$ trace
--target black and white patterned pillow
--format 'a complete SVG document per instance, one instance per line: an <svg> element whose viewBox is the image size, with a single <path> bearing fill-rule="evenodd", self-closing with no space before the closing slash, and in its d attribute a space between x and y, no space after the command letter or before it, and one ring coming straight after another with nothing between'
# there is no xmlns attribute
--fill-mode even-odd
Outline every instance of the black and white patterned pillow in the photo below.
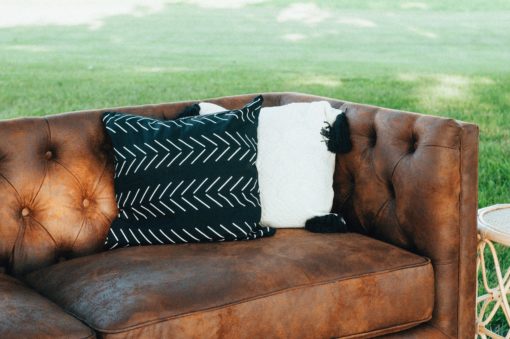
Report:
<svg viewBox="0 0 510 339"><path fill-rule="evenodd" d="M259 96L240 110L229 111L207 116L195 116L165 121L122 113L110 112L103 113L103 122L113 144L115 172L115 190L119 214L112 224L106 242L107 248L136 245L253 239L274 234L274 229L259 226L261 213L257 170L255 164L257 153L257 128L259 114L263 99Z"/></svg>

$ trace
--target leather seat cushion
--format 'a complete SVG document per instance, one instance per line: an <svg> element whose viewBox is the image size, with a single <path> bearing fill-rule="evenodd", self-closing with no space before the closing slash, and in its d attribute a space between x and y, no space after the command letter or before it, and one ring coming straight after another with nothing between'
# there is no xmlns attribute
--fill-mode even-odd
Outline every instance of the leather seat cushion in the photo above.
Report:
<svg viewBox="0 0 510 339"><path fill-rule="evenodd" d="M40 295L26 286L21 282L11 277L0 273L0 338L6 339L13 338L94 338L95 336L94 332L77 319L67 313L58 306Z"/></svg>
<svg viewBox="0 0 510 339"><path fill-rule="evenodd" d="M312 338L390 333L417 325L431 318L434 300L434 274L429 260L393 246L358 234L316 234L301 230L289 230L281 229L274 238L226 243L192 244L124 248L62 262L29 274L26 279L33 287L106 336L231 338L256 337L308 337Z"/></svg>

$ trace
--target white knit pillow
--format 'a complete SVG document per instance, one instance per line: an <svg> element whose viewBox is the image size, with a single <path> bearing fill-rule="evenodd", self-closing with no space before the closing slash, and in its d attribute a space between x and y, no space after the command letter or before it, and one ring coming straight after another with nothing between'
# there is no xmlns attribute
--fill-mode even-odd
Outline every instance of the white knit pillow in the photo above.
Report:
<svg viewBox="0 0 510 339"><path fill-rule="evenodd" d="M261 225L278 228L291 227L303 227L308 219L330 213L333 201L333 177L335 165L335 154L328 151L323 137L320 133L326 122L332 124L337 116L342 111L332 108L328 102L322 101L309 103L294 103L282 106L262 108L259 118L258 135L258 154L256 163L258 171L262 216ZM208 114L226 110L222 107L209 103L200 103L200 115Z"/></svg>

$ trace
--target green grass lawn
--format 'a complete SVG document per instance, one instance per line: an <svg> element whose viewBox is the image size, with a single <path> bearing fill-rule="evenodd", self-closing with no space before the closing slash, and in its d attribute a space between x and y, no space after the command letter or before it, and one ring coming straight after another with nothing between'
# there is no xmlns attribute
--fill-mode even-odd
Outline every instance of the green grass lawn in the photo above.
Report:
<svg viewBox="0 0 510 339"><path fill-rule="evenodd" d="M19 26L0 27L0 119L49 114L80 109L163 102L267 91L298 91L398 109L451 117L478 124L481 128L479 206L483 207L498 202L510 202L510 1L389 1L323 0L292 6L292 1L253 1L252 5L236 8L205 8L190 0L169 3L154 11L136 10L136 15L125 13L101 18L98 22L73 25ZM510 252L506 252L504 261L510 265Z"/></svg>

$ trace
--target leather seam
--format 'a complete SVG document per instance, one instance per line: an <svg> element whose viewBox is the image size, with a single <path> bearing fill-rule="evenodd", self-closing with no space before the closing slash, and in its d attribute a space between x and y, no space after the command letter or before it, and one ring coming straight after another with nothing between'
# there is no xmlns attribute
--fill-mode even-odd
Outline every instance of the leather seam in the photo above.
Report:
<svg viewBox="0 0 510 339"><path fill-rule="evenodd" d="M461 237L462 239L461 224L462 205L463 189L463 159L462 150L464 145L463 141L464 137L462 127L460 127L459 136L458 134L459 144L459 179L460 187L458 199L458 237L459 245L457 257L458 262L457 267L457 290L456 311L457 319L456 334L458 337L460 330L460 326L459 322L460 318L460 298L461 274L461 248L462 244Z"/></svg>
<svg viewBox="0 0 510 339"><path fill-rule="evenodd" d="M12 183L7 178L6 176L1 173L0 174L0 178L1 176L14 191L16 194L18 198L18 202L21 203L21 196L18 191Z"/></svg>
<svg viewBox="0 0 510 339"><path fill-rule="evenodd" d="M443 145L429 144L419 144L419 147L433 147L449 149L458 151L460 149L457 147L447 146ZM351 136L356 136L370 139L370 136L365 135L357 133L351 133ZM407 154L408 153L404 154L407 155Z"/></svg>
<svg viewBox="0 0 510 339"><path fill-rule="evenodd" d="M209 312L232 306L234 306L261 299L298 290L305 288L320 286L367 277L372 276L379 276L398 271L428 266L432 262L427 257L420 257L424 260L422 262L376 272L366 273L344 278L335 279L323 282L301 285L272 292L258 296L244 299L229 303L200 310L183 313L162 318L148 321L119 329L104 329L91 325L87 322L72 312L69 312L79 319L87 323L90 327L99 332L112 334L119 333L136 329L171 320L182 318L192 315Z"/></svg>
<svg viewBox="0 0 510 339"><path fill-rule="evenodd" d="M391 202L392 198L388 198L383 204L378 211L374 220L374 224L378 224L382 213L386 208L390 202ZM403 229L401 224L395 211L393 211L394 217L395 215L396 225L401 232L406 236L406 231Z"/></svg>
<svg viewBox="0 0 510 339"><path fill-rule="evenodd" d="M84 339L95 338L96 336L96 335L93 329L89 328L90 330L90 334L88 336L84 337L81 338Z"/></svg>
<svg viewBox="0 0 510 339"><path fill-rule="evenodd" d="M461 241L461 223L460 219L461 211L461 204L463 192L462 177L463 177L462 166L462 155L463 139L460 135L462 131L462 127L460 131L458 136L459 142L459 147L455 148L433 145L427 145L433 147L438 147L447 148L455 150L459 153L459 164L458 162L460 181L460 187L458 199L458 224L457 231L459 243L459 247L457 249L457 261L449 261L441 263L434 263L434 266L441 266L455 264L456 262L458 271L457 274L457 291L460 286L460 277ZM458 337L459 331L459 306L460 295L458 290L457 292L456 299L456 332ZM446 333L440 328L433 324L431 326L440 332L448 338L454 338Z"/></svg>
<svg viewBox="0 0 510 339"><path fill-rule="evenodd" d="M436 330L438 331L445 336L445 337L454 339L455 338L447 334L440 328L436 326L431 324L431 328L432 327Z"/></svg>
<svg viewBox="0 0 510 339"><path fill-rule="evenodd" d="M102 179L105 173L108 166L108 162L106 161L105 160L102 171L98 179L94 185L94 186L90 195L94 196L98 186ZM86 221L86 217L84 217L80 226L80 228L73 242L70 250L72 251L75 245L78 238L82 231ZM112 220L105 215L101 210L100 212L111 225L112 221ZM72 175L74 174L64 166L63 165L59 163L62 167L63 167ZM78 182L78 183L81 187L80 183ZM78 181L77 178L75 179ZM82 191L83 193L83 188Z"/></svg>
<svg viewBox="0 0 510 339"><path fill-rule="evenodd" d="M408 329L413 327L416 325L424 323L432 319L432 316L428 316L428 317L418 320L400 324L398 325L386 327L366 332L362 332L351 334L346 336L338 337L338 339L352 339L362 335L370 335L374 334L378 336L387 334L396 333L391 330L406 329Z"/></svg>
<svg viewBox="0 0 510 339"><path fill-rule="evenodd" d="M95 193L99 185L99 184L102 180L108 166L108 162L107 159L104 163L104 165L101 173L99 177L92 190L91 195L91 196L95 195Z"/></svg>
<svg viewBox="0 0 510 339"><path fill-rule="evenodd" d="M108 217L103 211L99 211L100 214L107 220L109 224L113 223L113 219Z"/></svg>
<svg viewBox="0 0 510 339"><path fill-rule="evenodd" d="M61 163L55 159L51 160L64 168L70 175L74 177L74 178L77 182L77 183L83 193L83 188L76 175L73 173L66 167ZM48 136L49 140L48 144L51 145L52 141L51 129L50 126L49 121L47 117L43 117L43 118L47 125L48 129Z"/></svg>
<svg viewBox="0 0 510 339"><path fill-rule="evenodd" d="M17 246L18 242L18 238L20 237L20 233L24 232L25 226L23 222L23 226L19 227L18 228L17 234L11 249L10 250L10 255L8 259L7 260L6 269L9 270L13 268L14 262L15 250ZM22 202L21 197L18 191L15 187L7 178L4 174L0 173L0 177L4 179L8 186L13 190L17 197L18 202L21 206Z"/></svg>
<svg viewBox="0 0 510 339"><path fill-rule="evenodd" d="M17 248L20 247L27 227L26 226L26 221L22 219L21 225L18 230L16 238L11 251L11 256L9 259L9 270L13 271L16 263L16 256Z"/></svg>
<svg viewBox="0 0 510 339"><path fill-rule="evenodd" d="M428 144L419 145L422 147L433 147L449 149L457 151L460 149L457 147L453 147L441 145Z"/></svg>
<svg viewBox="0 0 510 339"><path fill-rule="evenodd" d="M40 184L34 196L33 197L30 202L32 204L34 203L37 197L40 192L45 181L48 173L48 165L46 161L44 164L44 174ZM47 118L43 118L46 124L48 131L48 137L47 146L51 144L51 132L49 122ZM49 148L48 146L47 149Z"/></svg>
<svg viewBox="0 0 510 339"><path fill-rule="evenodd" d="M73 251L73 249L79 236L80 235L83 228L85 224L86 219L84 216L80 226L79 230L75 238L74 239L72 244L70 248L70 251Z"/></svg>
<svg viewBox="0 0 510 339"><path fill-rule="evenodd" d="M377 212L374 218L374 224L377 224L379 220L380 216L380 215L382 212L390 202L391 200L391 198L388 198L381 206Z"/></svg>
<svg viewBox="0 0 510 339"><path fill-rule="evenodd" d="M30 218L43 229L48 235L53 242L55 247L56 250L57 248L57 243L53 236L51 234L45 226L35 218L33 217Z"/></svg>
<svg viewBox="0 0 510 339"><path fill-rule="evenodd" d="M56 160L53 160L53 162L54 162L62 167L65 171L69 173L77 183L79 188L80 188L81 193L84 192L83 186L82 185L78 179L78 177L64 165L60 162Z"/></svg>
<svg viewBox="0 0 510 339"><path fill-rule="evenodd" d="M435 261L434 266L446 266L454 264L457 264L457 266L459 262L456 260L449 260L451 261L440 262L436 262Z"/></svg>
<svg viewBox="0 0 510 339"><path fill-rule="evenodd" d="M391 182L393 182L393 178L396 170L401 161L408 155L409 155L408 153L404 153L398 160L395 164L391 172L391 174L390 178Z"/></svg>
<svg viewBox="0 0 510 339"><path fill-rule="evenodd" d="M374 147L369 147L362 152L362 153L369 152L370 154L369 156L370 160L367 160L377 180L383 185L387 185L387 182L381 178L378 172L375 167L375 157L374 155L375 151L375 147L377 147L377 143ZM373 122L374 126L374 130L375 128L375 114L374 116Z"/></svg>
<svg viewBox="0 0 510 339"><path fill-rule="evenodd" d="M51 134L51 130L48 118L46 116L44 117L43 118L43 119L46 123L48 130L49 143L51 144L52 137Z"/></svg>
<svg viewBox="0 0 510 339"><path fill-rule="evenodd" d="M43 185L46 180L48 172L48 166L46 163L44 166L44 174L37 190L35 194L30 201L30 204L34 204L36 199L41 190Z"/></svg>
<svg viewBox="0 0 510 339"><path fill-rule="evenodd" d="M339 210L343 209L344 206L347 201L352 197L353 193L354 190L352 188L349 193L345 195L343 196L345 197L340 197L339 200L341 201L340 205Z"/></svg>

